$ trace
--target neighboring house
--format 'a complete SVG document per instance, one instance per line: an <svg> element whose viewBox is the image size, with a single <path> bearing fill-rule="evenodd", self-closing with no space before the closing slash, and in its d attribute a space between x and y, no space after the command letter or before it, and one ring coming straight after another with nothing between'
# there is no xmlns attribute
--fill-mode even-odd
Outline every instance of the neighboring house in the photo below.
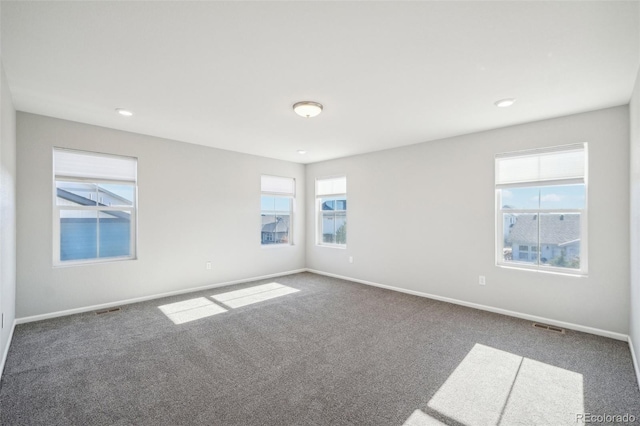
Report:
<svg viewBox="0 0 640 426"><path fill-rule="evenodd" d="M566 214L562 215L554 214L519 214L507 237L507 243L511 245L513 261L533 262L538 260L538 231L540 235L540 263L547 263L554 259L564 257L568 262L580 258L580 214ZM537 225L541 217L540 227Z"/></svg>
<svg viewBox="0 0 640 426"><path fill-rule="evenodd" d="M289 216L284 216L262 215L262 225L261 240L262 244L268 244L289 243L289 227L290 225Z"/></svg>
<svg viewBox="0 0 640 426"><path fill-rule="evenodd" d="M511 214L505 213L503 217L504 222L503 227L503 237L505 242L507 242L507 238L509 234L511 229L515 223L517 218L517 214ZM510 209L511 207L507 205L504 205L503 209Z"/></svg>
<svg viewBox="0 0 640 426"><path fill-rule="evenodd" d="M80 211L66 210L64 214L60 219L60 257L61 261L89 259L99 257L107 257L126 256L130 254L130 241L131 219L128 211L101 211L99 215L97 211ZM57 204L67 206L106 206L131 205L131 201L101 187L97 187L93 184L75 183L65 189L57 187Z"/></svg>
<svg viewBox="0 0 640 426"><path fill-rule="evenodd" d="M76 183L70 184L65 182L65 187L57 187L58 205L76 205L95 206L97 201L97 206L129 206L133 203L125 197L123 197L100 186L96 187L94 184Z"/></svg>

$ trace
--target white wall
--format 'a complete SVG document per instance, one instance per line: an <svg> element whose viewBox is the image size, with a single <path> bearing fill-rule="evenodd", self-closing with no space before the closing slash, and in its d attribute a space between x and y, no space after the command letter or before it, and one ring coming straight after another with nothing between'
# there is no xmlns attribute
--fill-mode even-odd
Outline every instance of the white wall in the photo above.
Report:
<svg viewBox="0 0 640 426"><path fill-rule="evenodd" d="M603 110L505 128L406 147L313 164L307 167L307 268L372 282L575 324L624 334L628 332L629 304L629 124L628 107L623 106ZM502 268L495 266L494 154L504 152L579 142L589 142L589 185L588 189L589 243L589 277L581 278ZM315 246L314 191L314 181L318 176L347 175L348 195L348 233L346 250ZM478 275L486 275L486 286L478 285ZM348 263L348 256L354 256L354 264Z"/></svg>
<svg viewBox="0 0 640 426"><path fill-rule="evenodd" d="M17 117L18 163L18 221L17 314L19 318L56 312L261 276L304 268L304 165L297 164L173 141L19 112ZM133 156L138 157L138 260L69 267L52 267L52 150L54 146ZM260 244L260 174L294 177L297 182L297 206L293 246L263 248ZM212 261L212 271L205 270L206 261Z"/></svg>
<svg viewBox="0 0 640 426"><path fill-rule="evenodd" d="M636 357L640 356L640 71L639 69L636 81L630 104L630 129L631 151L630 155L631 171L631 186L630 190L631 208L631 241L630 250L631 262L630 321L629 332Z"/></svg>
<svg viewBox="0 0 640 426"><path fill-rule="evenodd" d="M16 281L16 202L15 198L16 180L16 131L15 110L13 106L11 95L4 70L0 63L0 187L0 311L4 316L4 324L0 332L0 374L1 374L10 339L13 322L15 318Z"/></svg>

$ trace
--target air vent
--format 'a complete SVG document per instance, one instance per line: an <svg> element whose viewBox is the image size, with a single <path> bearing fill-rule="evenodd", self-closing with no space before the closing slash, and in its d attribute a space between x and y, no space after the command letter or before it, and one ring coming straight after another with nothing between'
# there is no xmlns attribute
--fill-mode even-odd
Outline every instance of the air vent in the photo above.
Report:
<svg viewBox="0 0 640 426"><path fill-rule="evenodd" d="M120 307L117 307L113 308L103 310L97 311L96 310L96 315L99 315L109 313L118 312L122 309Z"/></svg>
<svg viewBox="0 0 640 426"><path fill-rule="evenodd" d="M563 334L565 333L565 329L561 328L555 326L538 323L533 323L532 325L536 328Z"/></svg>

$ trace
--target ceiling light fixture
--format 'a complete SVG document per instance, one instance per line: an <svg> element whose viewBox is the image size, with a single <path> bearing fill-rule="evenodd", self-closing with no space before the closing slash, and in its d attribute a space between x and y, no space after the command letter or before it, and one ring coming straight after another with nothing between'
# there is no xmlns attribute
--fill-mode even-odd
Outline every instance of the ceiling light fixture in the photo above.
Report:
<svg viewBox="0 0 640 426"><path fill-rule="evenodd" d="M307 118L315 117L321 113L323 109L323 105L317 102L307 101L302 101L294 104L293 108L296 113L301 116Z"/></svg>
<svg viewBox="0 0 640 426"><path fill-rule="evenodd" d="M130 117L134 115L133 112L130 111L122 108L117 108L116 111L119 114L126 117Z"/></svg>
<svg viewBox="0 0 640 426"><path fill-rule="evenodd" d="M496 101L494 104L498 107L502 108L512 106L515 101L515 99L513 98L507 98Z"/></svg>
<svg viewBox="0 0 640 426"><path fill-rule="evenodd" d="M305 150L297 150L297 153L301 155L303 155L307 153L307 151Z"/></svg>

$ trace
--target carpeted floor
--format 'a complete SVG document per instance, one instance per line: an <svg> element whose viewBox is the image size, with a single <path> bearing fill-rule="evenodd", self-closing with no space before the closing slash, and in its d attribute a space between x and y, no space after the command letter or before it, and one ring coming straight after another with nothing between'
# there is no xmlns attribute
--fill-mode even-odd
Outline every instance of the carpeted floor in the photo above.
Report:
<svg viewBox="0 0 640 426"><path fill-rule="evenodd" d="M533 328L531 322L308 273L304 273L124 306L121 311L99 315L87 313L17 326L0 387L0 419L2 425L463 425L542 425L581 424L588 412L593 423L632 422L625 414L640 418L640 396L627 343L573 331L560 334Z"/></svg>

